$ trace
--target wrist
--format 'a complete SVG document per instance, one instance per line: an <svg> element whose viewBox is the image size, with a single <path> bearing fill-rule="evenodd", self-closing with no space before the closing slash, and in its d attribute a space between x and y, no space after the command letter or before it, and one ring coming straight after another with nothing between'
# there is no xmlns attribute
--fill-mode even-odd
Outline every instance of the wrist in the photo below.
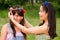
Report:
<svg viewBox="0 0 60 40"><path fill-rule="evenodd" d="M9 20L13 21L15 19L12 18Z"/></svg>

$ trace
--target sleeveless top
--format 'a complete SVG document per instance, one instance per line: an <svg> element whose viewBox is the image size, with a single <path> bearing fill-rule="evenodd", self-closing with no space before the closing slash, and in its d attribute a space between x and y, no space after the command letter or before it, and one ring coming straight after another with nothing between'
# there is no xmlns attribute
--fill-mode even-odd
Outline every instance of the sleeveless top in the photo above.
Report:
<svg viewBox="0 0 60 40"><path fill-rule="evenodd" d="M10 23L8 23L7 26L10 32L11 33L7 34L7 36L6 40L25 40L24 35L20 32L16 32L16 37L13 36L13 31L10 25Z"/></svg>
<svg viewBox="0 0 60 40"><path fill-rule="evenodd" d="M41 35L36 35L36 40L52 40L50 37L50 36L43 34L39 34Z"/></svg>
<svg viewBox="0 0 60 40"><path fill-rule="evenodd" d="M50 36L45 34L44 34L40 33L42 34L36 35L36 40L52 40Z"/></svg>

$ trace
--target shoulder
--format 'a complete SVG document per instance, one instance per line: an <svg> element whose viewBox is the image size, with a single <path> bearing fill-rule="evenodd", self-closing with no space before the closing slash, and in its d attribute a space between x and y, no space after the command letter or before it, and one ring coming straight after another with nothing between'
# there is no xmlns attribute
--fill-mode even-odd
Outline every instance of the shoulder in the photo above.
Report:
<svg viewBox="0 0 60 40"><path fill-rule="evenodd" d="M3 37L7 37L5 36L9 33L8 32L7 24L5 24L2 26L1 35L2 39Z"/></svg>
<svg viewBox="0 0 60 40"><path fill-rule="evenodd" d="M7 23L3 25L2 28L6 29L8 24L9 23Z"/></svg>
<svg viewBox="0 0 60 40"><path fill-rule="evenodd" d="M49 27L44 25L40 26L35 26L38 27L40 29L45 30L45 31L49 29Z"/></svg>
<svg viewBox="0 0 60 40"><path fill-rule="evenodd" d="M4 24L2 27L2 31L7 31L8 27L7 26L8 23Z"/></svg>

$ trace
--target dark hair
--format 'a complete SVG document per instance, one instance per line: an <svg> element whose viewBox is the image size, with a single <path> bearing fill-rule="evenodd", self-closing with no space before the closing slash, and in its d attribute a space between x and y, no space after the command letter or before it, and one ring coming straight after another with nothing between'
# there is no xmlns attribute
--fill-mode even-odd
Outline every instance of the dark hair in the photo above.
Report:
<svg viewBox="0 0 60 40"><path fill-rule="evenodd" d="M55 13L55 8L53 6L50 2L46 3L44 2L42 5L43 9L48 13L48 23L49 31L48 32L50 36L52 39L57 36L56 31L56 14L55 16L56 11ZM39 23L39 26L43 25L45 22L44 20L40 25Z"/></svg>
<svg viewBox="0 0 60 40"><path fill-rule="evenodd" d="M24 15L23 8L19 6L15 6L11 8L15 9L13 10L12 11L13 15L17 14L15 13L17 12L19 16L22 16L23 18L20 23L20 24L24 26ZM13 34L15 38L16 36L16 32L14 27L14 23L10 20L10 24L13 31ZM25 40L26 38L26 34L22 32L22 35L23 33Z"/></svg>

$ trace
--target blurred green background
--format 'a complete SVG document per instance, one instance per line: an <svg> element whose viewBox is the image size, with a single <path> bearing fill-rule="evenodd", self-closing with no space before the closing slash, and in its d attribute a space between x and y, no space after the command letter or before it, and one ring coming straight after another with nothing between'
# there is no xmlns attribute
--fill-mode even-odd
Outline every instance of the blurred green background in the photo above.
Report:
<svg viewBox="0 0 60 40"><path fill-rule="evenodd" d="M40 23L39 14L38 16L40 6L42 2L43 3L45 1L47 1L45 0L0 0L0 33L1 31L2 25L3 25L9 21L8 15L9 9L9 7L16 5L20 5L24 7L22 8L25 8L27 11L25 15L25 17L31 24L35 26L39 24ZM60 40L60 0L47 0L48 1L52 3L54 6L56 10L56 31L58 36L52 40ZM27 40L35 40L35 36L37 35L27 34Z"/></svg>

